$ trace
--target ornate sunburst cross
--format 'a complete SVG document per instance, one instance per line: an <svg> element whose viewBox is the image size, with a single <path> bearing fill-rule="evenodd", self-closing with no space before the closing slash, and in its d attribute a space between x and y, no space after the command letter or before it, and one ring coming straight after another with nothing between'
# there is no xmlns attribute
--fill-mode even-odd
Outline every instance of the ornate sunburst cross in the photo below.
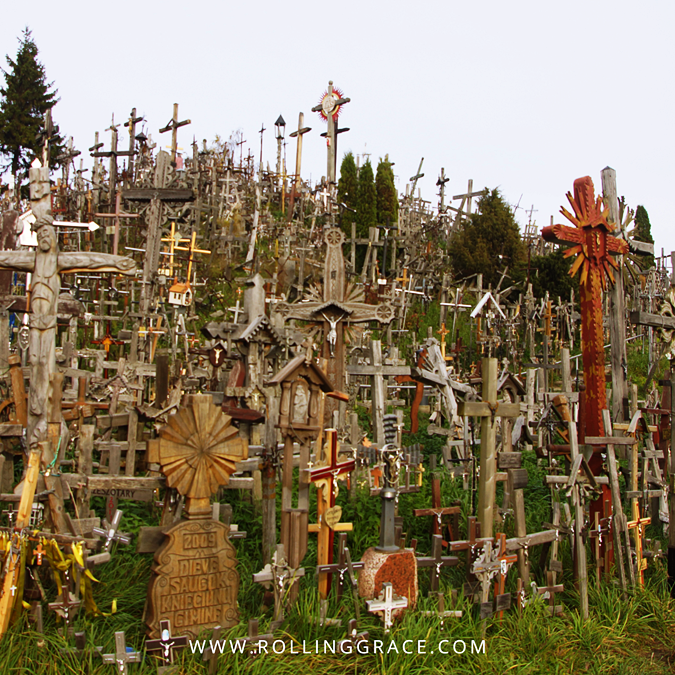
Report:
<svg viewBox="0 0 675 675"><path fill-rule="evenodd" d="M589 436L605 436L601 411L607 407L606 394L602 299L602 291L606 290L608 282L614 283L613 269L619 270L619 265L611 255L628 253L628 245L625 240L612 236L614 229L607 219L609 209L604 208L601 197L596 198L592 179L587 176L574 181L574 196L568 192L567 197L573 209L574 214L561 207L561 212L575 227L557 224L543 228L542 235L545 240L569 246L564 257L577 256L569 272L572 277L580 270L580 307L582 319L582 352L586 390L587 412L585 433Z"/></svg>
<svg viewBox="0 0 675 675"><path fill-rule="evenodd" d="M157 446L158 460L167 479L167 486L176 488L186 499L185 510L187 519L211 519L210 497L223 485L228 483L230 475L236 471L235 463L248 458L248 442L238 436L238 431L231 423L231 417L223 413L212 401L212 397L207 395L192 395L187 405L168 418L168 424L160 429Z"/></svg>

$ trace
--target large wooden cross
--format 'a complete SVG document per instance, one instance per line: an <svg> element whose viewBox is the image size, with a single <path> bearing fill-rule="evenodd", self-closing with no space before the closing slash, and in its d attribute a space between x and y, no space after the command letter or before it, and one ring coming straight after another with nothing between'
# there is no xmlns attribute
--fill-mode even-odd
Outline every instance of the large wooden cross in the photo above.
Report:
<svg viewBox="0 0 675 675"><path fill-rule="evenodd" d="M492 537L494 520L494 506L496 495L496 441L497 417L510 417L514 418L520 416L520 404L506 403L497 402L497 358L483 358L482 363L482 402L466 402L459 404L459 415L481 417L480 475L478 517L483 537L488 538Z"/></svg>
<svg viewBox="0 0 675 675"><path fill-rule="evenodd" d="M32 273L30 292L31 308L29 340L30 360L30 386L27 435L31 445L45 439L47 435L49 382L50 375L57 371L55 358L57 306L60 293L62 274L80 272L110 272L130 275L135 273L136 267L134 261L129 258L101 253L83 252L59 252L57 239L50 208L50 194L49 167L43 167L36 159L30 173L31 206L37 222L32 227L37 231L37 251L0 251L0 268Z"/></svg>
<svg viewBox="0 0 675 675"><path fill-rule="evenodd" d="M344 233L338 228L331 228L325 231L324 237L327 247L324 269L324 281L322 297L316 292L311 292L299 303L291 305L279 303L276 309L287 319L295 319L322 324L323 330L322 358L327 359L326 373L334 389L343 391L345 378L345 360L344 340L345 324L376 321L382 324L389 323L394 317L394 308L388 303L373 305L363 302L363 294L350 284L346 284L344 259L342 249L345 238ZM329 420L333 409L329 404L325 414Z"/></svg>
<svg viewBox="0 0 675 675"><path fill-rule="evenodd" d="M584 373L586 389L586 434L590 436L602 436L604 432L602 410L607 407L606 392L602 292L608 289L607 279L614 283L613 268L618 270L618 265L611 254L628 253L627 241L612 236L613 229L607 219L609 211L603 207L601 198L596 199L592 179L587 176L574 181L574 195L567 193L574 214L561 207L561 211L576 227L557 224L543 228L542 235L545 240L568 246L565 257L577 255L569 273L573 277L580 269L580 298L582 322L582 346Z"/></svg>

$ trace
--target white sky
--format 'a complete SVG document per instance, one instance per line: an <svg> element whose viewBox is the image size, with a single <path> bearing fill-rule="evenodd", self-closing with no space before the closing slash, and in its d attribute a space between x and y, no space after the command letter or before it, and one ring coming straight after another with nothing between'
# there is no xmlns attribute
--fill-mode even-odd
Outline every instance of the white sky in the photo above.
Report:
<svg viewBox="0 0 675 675"><path fill-rule="evenodd" d="M607 165L616 169L618 190L633 208L642 203L649 213L657 249L675 250L675 233L668 204L673 182L673 92L675 2L595 1L496 0L403 2L399 0L323 2L250 2L147 0L112 2L31 0L3 4L0 26L0 55L15 56L22 28L29 25L49 77L61 96L53 116L64 134L74 136L76 148L86 152L98 130L108 149L111 114L123 122L135 105L154 138L171 116L174 101L180 104L179 116L193 121L179 131L179 145L189 151L192 138L212 140L241 128L257 161L260 151L259 129L264 122L264 162L275 166L274 122L281 112L291 132L302 110L312 131L304 137L303 178L319 179L326 171L324 123L312 110L330 79L353 101L344 108L339 124L352 130L339 136L338 151L369 152L374 163L388 152L402 191L424 156L422 196L437 204L436 179L444 166L449 196L465 192L469 177L476 188L499 186L510 203L534 209L538 226L564 221L558 212L575 178L590 174L599 190L601 170ZM295 142L290 138L286 154L289 171L294 169ZM121 127L120 148L129 143ZM521 209L516 214L522 224L528 219ZM167 133L160 144L171 142Z"/></svg>

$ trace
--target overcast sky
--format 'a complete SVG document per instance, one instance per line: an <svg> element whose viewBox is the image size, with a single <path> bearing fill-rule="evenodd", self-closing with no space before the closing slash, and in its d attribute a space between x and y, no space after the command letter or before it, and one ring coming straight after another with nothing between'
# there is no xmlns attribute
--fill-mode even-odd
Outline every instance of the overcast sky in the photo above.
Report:
<svg viewBox="0 0 675 675"><path fill-rule="evenodd" d="M339 137L338 152L370 153L373 162L388 153L402 191L424 156L422 196L437 204L437 177L444 166L449 196L465 192L470 177L476 188L499 187L523 224L528 220L524 210L533 206L538 227L565 220L558 213L575 178L590 174L599 190L601 170L607 165L616 169L618 191L632 207L642 204L648 210L658 251L675 249L675 231L668 199L673 185L673 89L675 5L672 1L552 2L519 0L388 2L367 0L334 2L254 2L147 0L112 2L4 2L0 24L0 52L15 56L23 27L30 26L44 66L61 97L53 116L64 134L73 136L77 148L86 152L98 129L108 149L111 116L122 122L134 106L147 120L146 132L167 146L170 134L158 137L157 130L171 118L173 102L180 103L179 117L193 122L179 131L179 145L188 150L193 137L211 140L240 129L257 161L260 151L260 127L264 124L263 162L275 165L274 122L281 113L292 131L302 110L312 131L305 136L302 176L317 181L326 171L324 123L312 110L331 79L352 100L343 110L339 125L351 128ZM293 171L296 142L288 138L287 163Z"/></svg>

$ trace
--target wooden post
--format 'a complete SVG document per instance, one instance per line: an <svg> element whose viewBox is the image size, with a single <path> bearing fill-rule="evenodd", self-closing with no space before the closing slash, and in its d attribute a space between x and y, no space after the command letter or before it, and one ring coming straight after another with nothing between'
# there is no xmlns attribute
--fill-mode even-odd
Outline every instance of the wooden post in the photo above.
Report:
<svg viewBox="0 0 675 675"><path fill-rule="evenodd" d="M521 538L527 536L524 496L524 491L521 487L513 491L513 500L515 520L515 531L516 537ZM519 548L517 551L519 575L525 585L529 585L530 579L529 561L523 548Z"/></svg>
<svg viewBox="0 0 675 675"><path fill-rule="evenodd" d="M623 262L623 255L618 255L616 259L619 266L618 271L615 275L615 282L609 292L610 303L609 318L611 349L612 393L612 420L619 422L624 421L624 411L627 407L628 395L628 386L624 369L627 365L625 325L624 293L622 272ZM607 166L602 172L603 199L605 207L609 208L609 223L614 225L615 229L614 236L623 239L619 215L616 182L616 172Z"/></svg>
<svg viewBox="0 0 675 675"><path fill-rule="evenodd" d="M24 480L22 493L16 520L15 527L23 529L28 526L40 468L40 458L42 450L49 446L46 442L39 443L40 449L32 450L28 460L28 466ZM20 562L19 556L10 556L5 567L5 573L2 584L2 593L0 597L0 638L5 633L8 627L13 605L16 599L11 588L16 589L16 583L18 578Z"/></svg>
<svg viewBox="0 0 675 675"><path fill-rule="evenodd" d="M23 373L21 365L21 358L17 355L10 355L8 359L10 370L10 377L11 381L16 414L16 421L26 428L27 425L27 401Z"/></svg>
<svg viewBox="0 0 675 675"><path fill-rule="evenodd" d="M89 476L92 474L93 453L95 425L81 425L79 435L77 466L77 470L80 475ZM77 519L90 517L90 499L88 487L77 488L76 494L75 507Z"/></svg>
<svg viewBox="0 0 675 675"><path fill-rule="evenodd" d="M486 416L481 419L480 470L478 515L482 536L488 538L493 537L494 507L496 492L496 416L490 417ZM482 363L482 399L491 406L497 403L497 374L498 363L496 358L483 358Z"/></svg>
<svg viewBox="0 0 675 675"><path fill-rule="evenodd" d="M584 509L579 487L575 479L573 487L573 498L575 513L575 525L574 529L577 581L579 586L581 615L583 619L589 619L587 560L585 544L583 539ZM570 444L570 460L575 467L575 461L579 453L576 423L569 420L568 425ZM570 480L577 478L571 475Z"/></svg>

